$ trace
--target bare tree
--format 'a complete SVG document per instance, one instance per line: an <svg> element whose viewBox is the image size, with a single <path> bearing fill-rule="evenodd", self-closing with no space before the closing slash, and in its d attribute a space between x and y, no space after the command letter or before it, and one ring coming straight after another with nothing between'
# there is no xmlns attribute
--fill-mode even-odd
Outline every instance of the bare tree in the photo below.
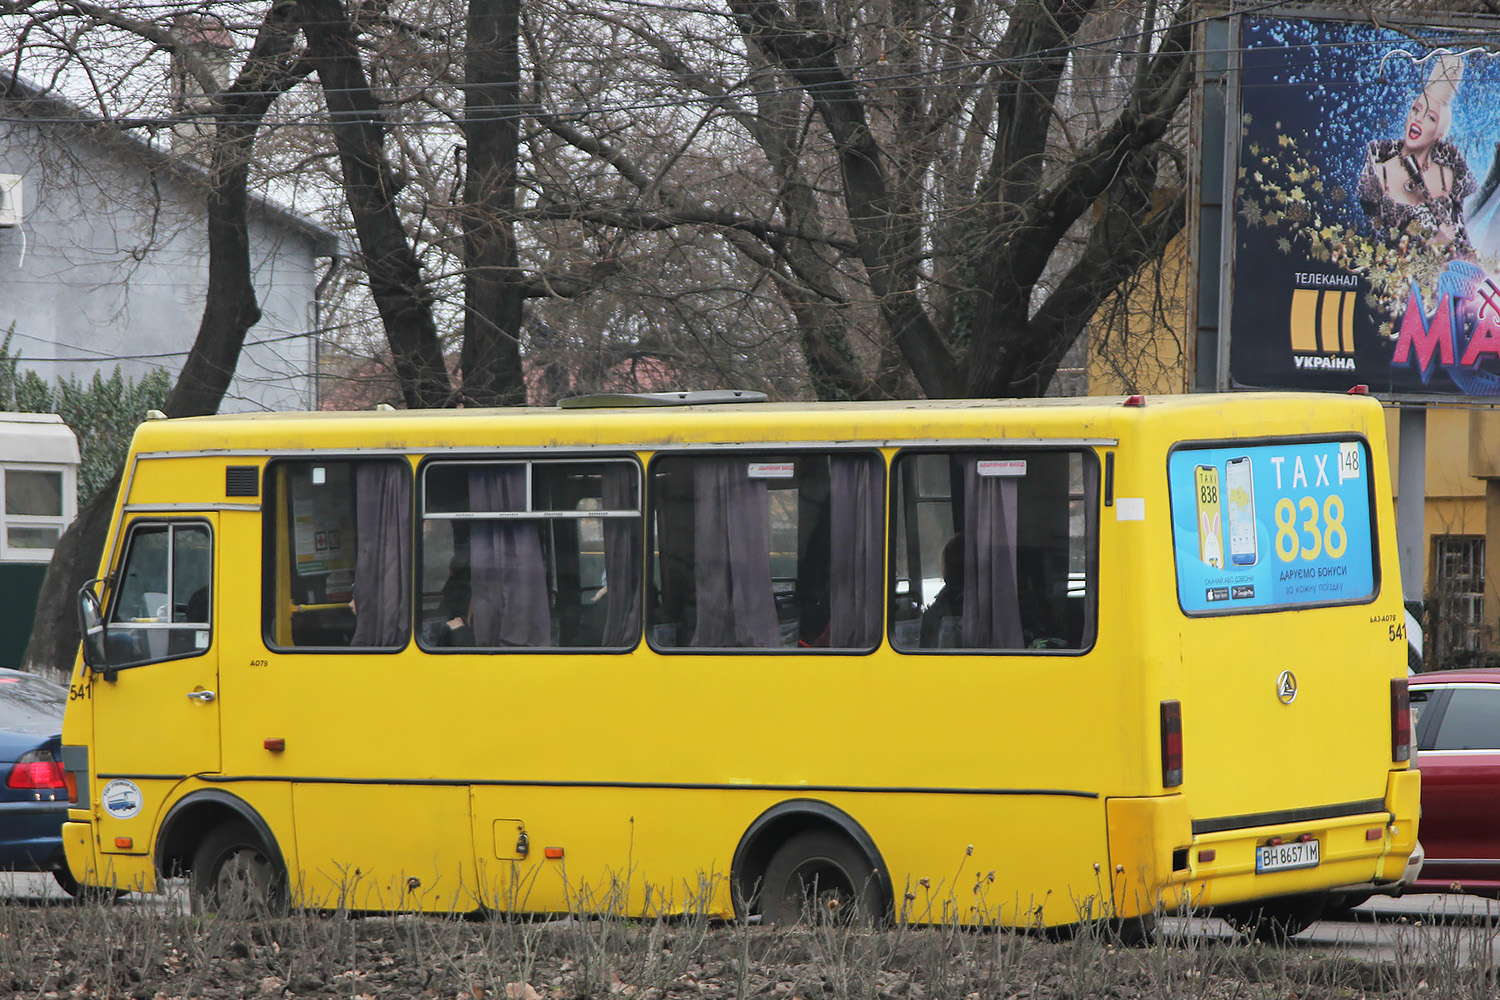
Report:
<svg viewBox="0 0 1500 1000"><path fill-rule="evenodd" d="M1092 316L1181 231L1186 209L1180 114L1193 77L1188 7L1160 8L1150 0L830 0L823 4L735 0L696 6L602 6L565 0L400 0L369 6L334 0L243 1L214 9L261 13L255 40L232 87L196 72L213 113L210 225L215 270L197 345L168 408L174 413L212 411L256 312L244 247L246 185L277 183L314 196L355 237L368 314L345 311L347 344L384 355L406 406L504 403L626 383L735 383L793 396L1024 395L1043 393ZM151 99L121 83L160 51L192 59L170 22L64 0L0 0L0 9L38 24L66 18L136 39L138 63L109 67L84 45L71 55L72 84L87 80L148 107Z"/></svg>

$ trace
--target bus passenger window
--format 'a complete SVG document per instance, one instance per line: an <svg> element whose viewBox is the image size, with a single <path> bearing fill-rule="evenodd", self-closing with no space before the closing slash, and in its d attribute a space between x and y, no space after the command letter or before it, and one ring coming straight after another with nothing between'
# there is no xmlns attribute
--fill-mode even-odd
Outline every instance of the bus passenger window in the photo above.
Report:
<svg viewBox="0 0 1500 1000"><path fill-rule="evenodd" d="M880 576L884 555L884 464L872 453L794 453L779 454L673 455L658 458L651 466L653 552L651 565L650 642L658 649L699 648L869 649L878 644L881 624Z"/></svg>
<svg viewBox="0 0 1500 1000"><path fill-rule="evenodd" d="M274 463L268 477L266 530L268 567L263 616L266 639L272 646L390 648L405 646L410 632L410 582L412 549L411 468L406 461L384 459L355 461L290 461Z"/></svg>
<svg viewBox="0 0 1500 1000"><path fill-rule="evenodd" d="M433 462L422 473L422 587L419 641L424 648L475 647L488 649L589 648L630 648L639 637L642 558L639 470L633 460Z"/></svg>
<svg viewBox="0 0 1500 1000"><path fill-rule="evenodd" d="M107 638L111 667L123 667L204 653L209 646L212 552L209 525L199 522L137 522L131 531L110 614Z"/></svg>
<svg viewBox="0 0 1500 1000"><path fill-rule="evenodd" d="M1078 451L970 452L903 452L894 464L893 517L890 600L892 645L903 651L965 649L1004 650L1076 650L1090 647L1094 633L1097 463L1092 454Z"/></svg>

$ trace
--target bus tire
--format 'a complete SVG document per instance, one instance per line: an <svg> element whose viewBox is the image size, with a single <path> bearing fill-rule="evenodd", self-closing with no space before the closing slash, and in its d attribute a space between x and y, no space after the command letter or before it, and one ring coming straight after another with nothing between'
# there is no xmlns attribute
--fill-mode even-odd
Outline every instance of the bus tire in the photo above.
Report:
<svg viewBox="0 0 1500 1000"><path fill-rule="evenodd" d="M287 881L284 869L250 824L242 820L235 820L213 828L194 851L190 883L191 908L194 915L222 914L245 916L257 913L283 914L287 906Z"/></svg>
<svg viewBox="0 0 1500 1000"><path fill-rule="evenodd" d="M1274 898L1220 909L1214 912L1236 929L1262 942L1280 944L1309 927L1321 917L1327 898L1322 893Z"/></svg>
<svg viewBox="0 0 1500 1000"><path fill-rule="evenodd" d="M60 888L69 896L80 902L90 902L111 903L122 898L127 894L125 890L83 885L76 880L65 864L52 871L54 879Z"/></svg>
<svg viewBox="0 0 1500 1000"><path fill-rule="evenodd" d="M1355 891L1346 893L1331 893L1326 898L1323 917L1342 920L1355 919L1354 909L1370 899L1373 894L1369 892Z"/></svg>
<svg viewBox="0 0 1500 1000"><path fill-rule="evenodd" d="M1141 948L1152 946L1161 940L1161 931L1157 915L1152 912L1132 918L1127 918L1111 921L1107 926L1110 939L1126 947Z"/></svg>
<svg viewBox="0 0 1500 1000"><path fill-rule="evenodd" d="M847 838L827 830L815 829L801 832L787 840L770 858L760 893L760 911L763 924L790 926L806 915L815 920L874 922L883 917L873 865L860 849Z"/></svg>

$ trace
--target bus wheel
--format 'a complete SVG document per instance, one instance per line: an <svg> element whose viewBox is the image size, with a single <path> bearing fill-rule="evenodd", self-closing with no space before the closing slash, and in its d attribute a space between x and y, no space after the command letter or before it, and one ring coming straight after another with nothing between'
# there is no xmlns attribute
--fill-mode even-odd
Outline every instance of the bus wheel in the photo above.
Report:
<svg viewBox="0 0 1500 1000"><path fill-rule="evenodd" d="M54 879L60 888L70 896L81 902L93 902L110 903L126 896L126 890L110 889L82 885L72 876L71 871L64 865L53 870Z"/></svg>
<svg viewBox="0 0 1500 1000"><path fill-rule="evenodd" d="M247 822L236 821L213 828L194 853L190 889L192 912L197 915L220 914L243 915L264 911L277 916L286 909L286 875L280 864L274 860L256 832Z"/></svg>
<svg viewBox="0 0 1500 1000"><path fill-rule="evenodd" d="M792 925L805 915L814 920L875 921L882 916L873 867L866 856L846 838L823 830L810 830L794 836L779 848L771 858L761 887L760 910L763 924Z"/></svg>
<svg viewBox="0 0 1500 1000"><path fill-rule="evenodd" d="M1284 943L1290 938L1310 926L1322 916L1326 898L1322 893L1278 898L1218 909L1214 912L1236 929L1266 943Z"/></svg>

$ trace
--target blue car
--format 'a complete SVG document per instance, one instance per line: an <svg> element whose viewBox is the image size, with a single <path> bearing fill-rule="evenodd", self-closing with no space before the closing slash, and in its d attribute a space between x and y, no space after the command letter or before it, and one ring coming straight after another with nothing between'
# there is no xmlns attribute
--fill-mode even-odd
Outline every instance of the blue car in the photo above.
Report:
<svg viewBox="0 0 1500 1000"><path fill-rule="evenodd" d="M33 674L0 668L0 870L43 872L51 871L62 888L74 895L79 889L65 862L60 830L71 802L67 778L60 759L61 730L68 689Z"/></svg>

